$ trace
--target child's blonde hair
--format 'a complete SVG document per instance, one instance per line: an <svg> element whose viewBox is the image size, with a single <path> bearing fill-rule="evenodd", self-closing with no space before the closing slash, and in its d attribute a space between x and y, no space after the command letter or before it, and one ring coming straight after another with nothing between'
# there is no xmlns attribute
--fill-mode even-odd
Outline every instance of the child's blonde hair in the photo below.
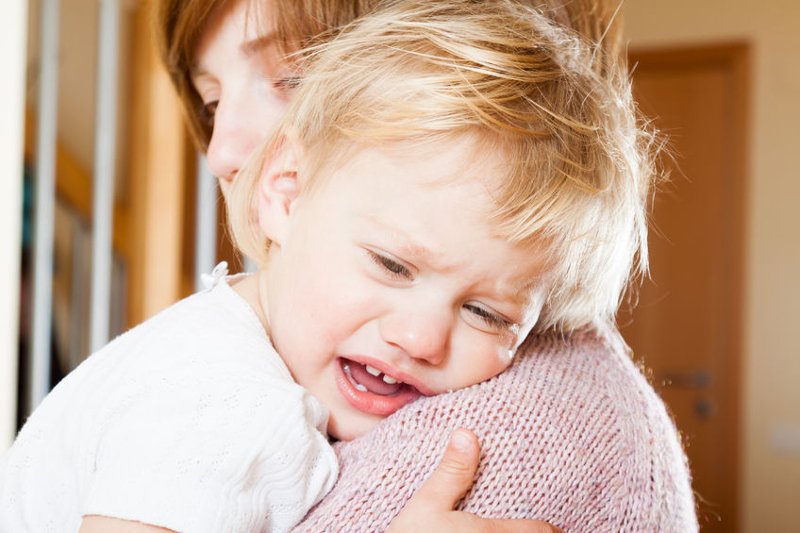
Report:
<svg viewBox="0 0 800 533"><path fill-rule="evenodd" d="M598 69L593 56L596 50L534 9L514 0L397 0L353 24L333 40L307 51L303 80L292 106L270 141L236 179L230 205L230 224L236 243L245 254L265 262L269 244L250 217L255 187L264 163L286 135L298 140L306 156L301 185L309 188L333 160L353 147L417 140L428 142L464 133L477 133L484 150L497 152L508 163L493 222L502 236L516 243L545 243L549 258L551 286L536 329L557 328L572 330L600 320L612 320L629 280L647 271L647 206L654 179L652 164L653 136L638 123L625 66L618 64Z"/></svg>

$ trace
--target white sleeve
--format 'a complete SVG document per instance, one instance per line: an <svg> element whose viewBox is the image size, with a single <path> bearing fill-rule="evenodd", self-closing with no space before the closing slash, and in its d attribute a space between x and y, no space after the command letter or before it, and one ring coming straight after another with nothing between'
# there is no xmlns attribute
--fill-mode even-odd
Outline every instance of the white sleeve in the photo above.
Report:
<svg viewBox="0 0 800 533"><path fill-rule="evenodd" d="M338 473L336 459L324 433L326 414L320 404L298 385L281 377L248 374L220 365L213 369L204 364L202 370L170 377L156 376L141 393L122 404L102 432L82 515L100 515L138 521L179 531L286 531L301 520L308 510L330 490Z"/></svg>

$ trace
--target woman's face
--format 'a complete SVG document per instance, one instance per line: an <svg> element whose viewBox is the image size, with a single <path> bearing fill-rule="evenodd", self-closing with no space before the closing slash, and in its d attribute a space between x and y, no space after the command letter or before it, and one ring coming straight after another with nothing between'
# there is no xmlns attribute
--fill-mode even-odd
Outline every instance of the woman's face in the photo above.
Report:
<svg viewBox="0 0 800 533"><path fill-rule="evenodd" d="M263 142L286 109L290 91L286 83L291 74L281 57L271 32L261 30L271 27L270 20L251 18L247 0L239 0L229 3L211 20L198 44L192 71L192 81L204 104L203 115L212 124L213 130L207 153L210 169L219 180L223 195L227 197L232 180L253 150ZM258 15L269 15L261 10Z"/></svg>

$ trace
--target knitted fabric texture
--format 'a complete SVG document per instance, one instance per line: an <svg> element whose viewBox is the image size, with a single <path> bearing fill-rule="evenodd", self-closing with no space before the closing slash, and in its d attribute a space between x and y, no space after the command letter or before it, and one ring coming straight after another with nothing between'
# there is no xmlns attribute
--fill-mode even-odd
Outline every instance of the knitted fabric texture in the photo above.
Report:
<svg viewBox="0 0 800 533"><path fill-rule="evenodd" d="M630 531L695 532L698 526L686 459L675 427L663 404L634 363L617 335L582 332L568 339L542 337L529 340L520 350L513 367L488 382L452 393L418 400L393 415L372 432L354 441L339 443L335 447L340 463L340 477L335 487L294 531L383 531L437 464L451 431L461 426L474 430L483 445L480 468L473 486L458 508L484 517L543 519L570 532Z"/></svg>
<svg viewBox="0 0 800 533"><path fill-rule="evenodd" d="M83 515L99 515L137 521L184 532L289 531L334 484L338 470L336 457L324 432L327 422L327 409L294 381L278 353L273 348L252 308L224 280L216 268L215 287L179 302L116 339L90 357L58 384L31 416L12 447L0 459L0 533L78 531Z"/></svg>

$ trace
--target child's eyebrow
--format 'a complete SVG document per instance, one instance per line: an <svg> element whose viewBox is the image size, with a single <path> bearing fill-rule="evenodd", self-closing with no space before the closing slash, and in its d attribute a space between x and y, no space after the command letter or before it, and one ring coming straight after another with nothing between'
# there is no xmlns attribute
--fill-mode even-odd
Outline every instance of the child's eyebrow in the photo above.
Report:
<svg viewBox="0 0 800 533"><path fill-rule="evenodd" d="M512 294L512 301L521 305L528 306L537 298L537 293L540 289L543 282L539 277L527 281Z"/></svg>
<svg viewBox="0 0 800 533"><path fill-rule="evenodd" d="M427 247L411 238L408 234L401 229L386 223L374 214L369 214L362 217L365 221L378 227L389 234L398 250L402 254L407 257L415 259L423 259L429 262L434 261L437 255Z"/></svg>

